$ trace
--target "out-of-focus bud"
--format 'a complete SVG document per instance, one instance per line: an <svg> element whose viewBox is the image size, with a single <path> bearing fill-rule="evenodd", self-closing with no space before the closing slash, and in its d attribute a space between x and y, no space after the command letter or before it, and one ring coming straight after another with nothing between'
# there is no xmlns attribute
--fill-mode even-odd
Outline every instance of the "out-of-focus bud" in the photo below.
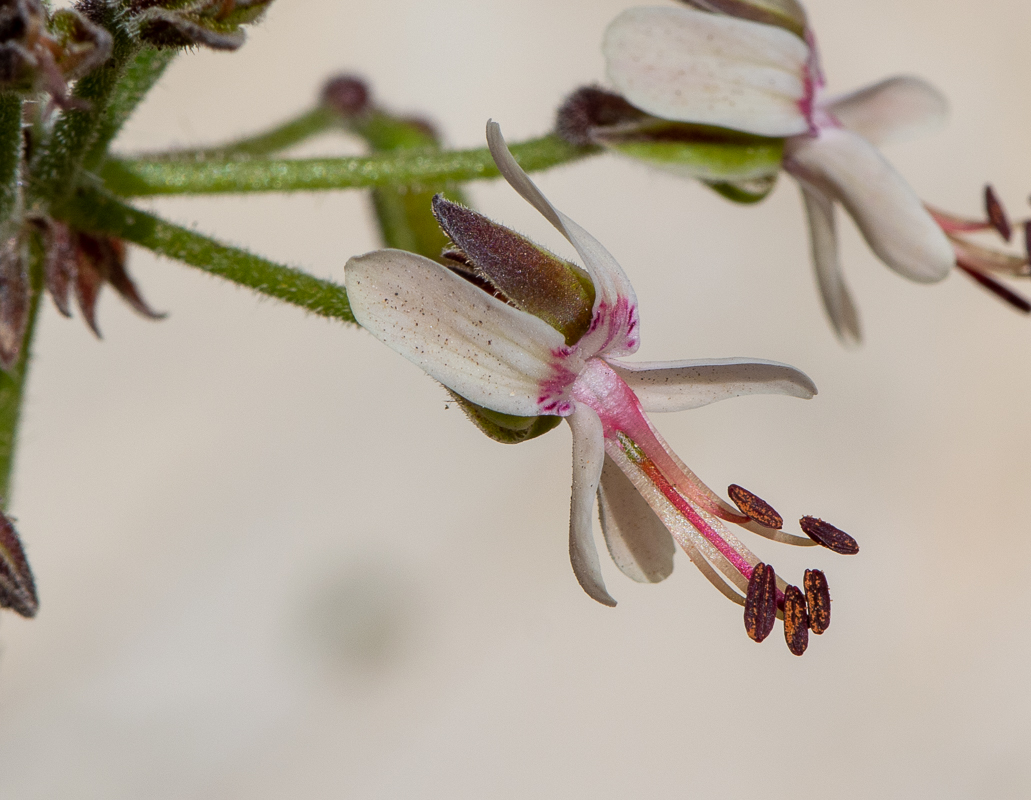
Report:
<svg viewBox="0 0 1031 800"><path fill-rule="evenodd" d="M38 610L38 599L32 573L16 530L7 516L0 512L0 607L10 608L20 615L29 618L34 617Z"/></svg>
<svg viewBox="0 0 1031 800"><path fill-rule="evenodd" d="M784 140L704 125L671 121L654 117L633 106L619 95L596 87L584 87L570 95L557 112L556 131L561 137L576 145L598 145L680 176L700 180L736 202L754 202L766 196L775 184L783 159Z"/></svg>
<svg viewBox="0 0 1031 800"><path fill-rule="evenodd" d="M365 81L354 75L339 75L328 80L322 89L321 98L321 103L344 117L354 117L364 114L371 109L369 88Z"/></svg>
<svg viewBox="0 0 1031 800"><path fill-rule="evenodd" d="M803 38L807 27L807 18L805 10L797 0L680 0L686 4L698 9L727 15L784 28Z"/></svg>
<svg viewBox="0 0 1031 800"><path fill-rule="evenodd" d="M202 46L218 50L235 50L243 44L246 38L242 26L258 21L273 0L130 0L127 11L136 21L141 40L159 48L175 48Z"/></svg>
<svg viewBox="0 0 1031 800"><path fill-rule="evenodd" d="M27 257L25 240L20 236L14 236L7 239L0 248L0 366L8 372L18 364L28 320L29 306L29 282L27 272Z"/></svg>
<svg viewBox="0 0 1031 800"><path fill-rule="evenodd" d="M61 107L70 105L67 82L81 77L110 57L112 45L111 35L74 9L62 9L49 18L40 0L0 0L0 89L27 93L45 89Z"/></svg>
<svg viewBox="0 0 1031 800"><path fill-rule="evenodd" d="M584 335L590 326L595 295L593 285L585 271L556 256L519 234L462 205L451 202L439 194L433 197L433 212L440 226L456 245L456 249L444 252L446 257L464 267L454 270L461 275L471 271L503 299L520 309L540 318L564 335L567 343L572 345Z"/></svg>

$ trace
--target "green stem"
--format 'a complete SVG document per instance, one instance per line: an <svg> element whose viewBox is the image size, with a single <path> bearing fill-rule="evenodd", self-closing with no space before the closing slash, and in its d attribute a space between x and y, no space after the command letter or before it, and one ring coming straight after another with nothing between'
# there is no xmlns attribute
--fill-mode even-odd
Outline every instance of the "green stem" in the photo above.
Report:
<svg viewBox="0 0 1031 800"><path fill-rule="evenodd" d="M7 224L12 222L18 203L18 186L22 146L22 98L16 94L4 92L0 96L0 229L5 236L14 233Z"/></svg>
<svg viewBox="0 0 1031 800"><path fill-rule="evenodd" d="M393 186L421 187L444 182L460 182L495 177L499 174L487 148L461 151L400 150L363 157L283 160L253 160L206 162L110 159L99 172L108 189L121 196L263 192L286 192ZM511 150L522 167L529 172L543 170L600 152L599 148L573 146L553 134L511 146Z"/></svg>
<svg viewBox="0 0 1031 800"><path fill-rule="evenodd" d="M138 245L170 258L176 259L267 296L293 304L320 316L350 322L355 322L344 288L330 281L320 279L294 268L280 265L169 222L130 206L98 190L81 190L75 197L55 211L55 215L77 230L109 235Z"/></svg>
<svg viewBox="0 0 1031 800"><path fill-rule="evenodd" d="M290 147L340 124L340 115L325 107L317 106L265 132L208 148L175 150L147 156L145 160L170 162L217 160L247 158L272 154Z"/></svg>
<svg viewBox="0 0 1031 800"><path fill-rule="evenodd" d="M43 291L43 248L37 237L33 236L31 241L29 270L30 286L30 299L28 319L19 359L15 367L10 372L0 372L0 496L4 509L10 508L11 483L17 440L17 434L24 397L24 391L31 354L31 347L38 317L39 306Z"/></svg>

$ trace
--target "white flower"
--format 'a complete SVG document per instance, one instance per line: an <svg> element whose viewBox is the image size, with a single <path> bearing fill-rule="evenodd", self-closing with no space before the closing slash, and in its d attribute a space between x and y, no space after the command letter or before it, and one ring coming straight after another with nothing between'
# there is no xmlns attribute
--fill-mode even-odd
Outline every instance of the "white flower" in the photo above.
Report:
<svg viewBox="0 0 1031 800"><path fill-rule="evenodd" d="M838 262L833 208L836 202L844 206L879 259L904 276L919 282L936 282L947 276L955 260L950 243L907 183L874 146L942 123L947 113L946 101L934 87L913 77L894 77L842 97L825 97L824 80L812 34L807 28L804 39L783 27L689 8L646 7L626 10L608 27L603 46L610 80L631 104L652 115L669 120L711 125L768 137L786 138L783 167L799 181L809 219L812 253L823 301L838 336L847 343L859 342L861 334L857 315Z"/></svg>
<svg viewBox="0 0 1031 800"><path fill-rule="evenodd" d="M621 267L597 240L550 204L510 155L496 123L488 123L488 142L500 171L510 184L566 237L578 252L594 289L594 304L587 332L570 345L555 327L485 291L481 286L424 257L397 250L379 250L347 261L345 284L356 319L376 337L462 397L493 411L517 416L554 415L566 418L573 435L573 472L569 543L573 571L584 590L602 604L615 605L603 581L592 531L594 499L599 494L604 535L614 561L626 575L641 582L659 582L673 571L674 538L723 593L746 605L746 626L757 641L766 637L780 608L787 616L786 632L793 652L801 652L808 627L800 622L807 603L798 590L786 585L727 529L726 522L736 523L781 542L812 544L812 540L780 532L780 516L748 491L731 487L741 512L718 497L685 466L654 429L644 412L689 409L743 394L771 393L810 398L817 392L810 378L790 366L768 361L729 360L628 363L617 358L638 350L638 301ZM822 574L812 570L805 580L816 632L822 632L830 605ZM840 552L856 552L855 541L825 523L806 517L802 525L814 539Z"/></svg>

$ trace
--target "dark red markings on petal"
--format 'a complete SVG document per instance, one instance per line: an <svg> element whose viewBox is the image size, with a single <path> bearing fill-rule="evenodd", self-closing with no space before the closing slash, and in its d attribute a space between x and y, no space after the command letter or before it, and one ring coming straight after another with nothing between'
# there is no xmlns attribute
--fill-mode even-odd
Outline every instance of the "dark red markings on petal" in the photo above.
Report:
<svg viewBox="0 0 1031 800"><path fill-rule="evenodd" d="M824 573L819 570L806 570L803 583L809 612L809 624L812 631L816 634L821 634L829 628L831 613L831 601L828 584Z"/></svg>
<svg viewBox="0 0 1031 800"><path fill-rule="evenodd" d="M979 284L1002 300L1023 313L1031 313L1031 302L999 281L985 273L968 265L961 260L957 260L957 265L962 271Z"/></svg>
<svg viewBox="0 0 1031 800"><path fill-rule="evenodd" d="M995 193L991 185L987 184L984 192L986 213L990 222L1003 239L1010 242L1012 235L1012 230L1008 217L1002 204Z"/></svg>
<svg viewBox="0 0 1031 800"><path fill-rule="evenodd" d="M25 617L33 617L38 609L38 601L33 576L17 533L9 519L0 511L0 607L10 608Z"/></svg>
<svg viewBox="0 0 1031 800"><path fill-rule="evenodd" d="M783 519L780 514L761 498L738 485L733 484L728 487L728 494L741 511L752 520L765 527L778 530L783 527Z"/></svg>
<svg viewBox="0 0 1031 800"><path fill-rule="evenodd" d="M744 624L749 637L760 643L772 632L776 617L777 606L776 575L773 567L760 562L754 568L748 584L744 609Z"/></svg>
<svg viewBox="0 0 1031 800"><path fill-rule="evenodd" d="M784 630L786 642L791 653L797 656L801 656L808 646L809 618L805 596L797 587L789 585L785 591L784 604Z"/></svg>
<svg viewBox="0 0 1031 800"><path fill-rule="evenodd" d="M853 537L827 522L811 516L804 516L799 522L801 528L808 536L819 544L837 553L845 555L853 555L859 553L859 545Z"/></svg>

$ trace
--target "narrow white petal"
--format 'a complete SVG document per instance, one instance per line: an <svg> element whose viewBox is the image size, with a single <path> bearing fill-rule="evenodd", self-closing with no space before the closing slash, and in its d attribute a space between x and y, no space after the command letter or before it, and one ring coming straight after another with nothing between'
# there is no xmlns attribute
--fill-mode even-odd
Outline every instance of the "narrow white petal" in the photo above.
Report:
<svg viewBox="0 0 1031 800"><path fill-rule="evenodd" d="M800 181L809 227L812 260L825 310L839 339L846 345L859 345L862 335L858 314L841 270L836 236L833 201L817 190Z"/></svg>
<svg viewBox="0 0 1031 800"><path fill-rule="evenodd" d="M593 536L593 508L601 477L605 455L602 423L594 409L579 403L572 414L566 418L572 431L573 449L573 475L571 501L569 551L573 571L580 585L590 597L607 606L615 606L616 602L607 592L601 572L598 555Z"/></svg>
<svg viewBox="0 0 1031 800"><path fill-rule="evenodd" d="M506 305L429 259L400 250L380 250L350 259L345 267L345 286L357 321L384 343L425 370L429 375L472 402L504 413L526 416L537 415L541 385L555 377L552 353L565 347L562 335L538 318Z"/></svg>
<svg viewBox="0 0 1031 800"><path fill-rule="evenodd" d="M780 394L809 399L817 393L816 384L804 373L789 365L772 361L733 358L723 359L631 363L606 359L606 363L626 382L637 396L646 412L679 411L699 407L733 397L754 394Z"/></svg>
<svg viewBox="0 0 1031 800"><path fill-rule="evenodd" d="M841 202L856 223L871 249L887 265L907 278L921 282L935 282L945 278L953 265L953 251L946 237L901 175L862 136L843 129L821 129L817 136L796 137L788 141L784 165L787 170L825 195Z"/></svg>
<svg viewBox="0 0 1031 800"><path fill-rule="evenodd" d="M628 9L613 21L606 31L603 47L609 79L630 103L647 112L666 119L719 126L766 136L788 136L802 133L810 127L801 107L808 91L804 74L810 50L799 37L779 27L685 8L648 7Z"/></svg>
<svg viewBox="0 0 1031 800"><path fill-rule="evenodd" d="M597 240L575 222L554 207L517 163L511 154L496 122L487 121L487 139L489 148L501 174L510 185L570 241L579 254L596 290L594 309L596 318L601 308L606 310L605 324L596 327L577 344L587 358L603 350L613 355L621 355L635 352L639 343L636 312L637 302L633 288L619 264Z"/></svg>
<svg viewBox="0 0 1031 800"><path fill-rule="evenodd" d="M657 583L668 577L673 572L674 541L662 522L652 510L633 484L610 458L606 456L598 495L602 528L610 555L621 571L635 581Z"/></svg>
<svg viewBox="0 0 1031 800"><path fill-rule="evenodd" d="M824 108L844 126L876 145L908 138L937 130L946 122L949 110L948 101L942 93L924 80L910 76L896 76L824 103Z"/></svg>

